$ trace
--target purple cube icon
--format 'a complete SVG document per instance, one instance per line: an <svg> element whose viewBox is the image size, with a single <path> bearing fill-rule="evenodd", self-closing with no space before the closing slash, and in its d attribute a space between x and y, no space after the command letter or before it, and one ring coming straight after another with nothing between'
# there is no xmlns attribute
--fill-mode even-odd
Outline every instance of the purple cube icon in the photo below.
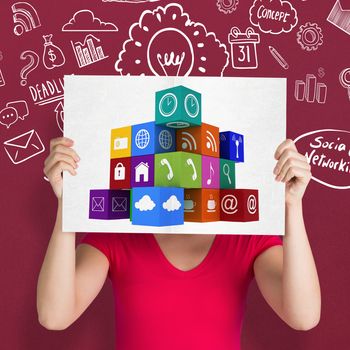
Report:
<svg viewBox="0 0 350 350"><path fill-rule="evenodd" d="M202 188L220 189L220 158L202 155Z"/></svg>
<svg viewBox="0 0 350 350"><path fill-rule="evenodd" d="M117 219L130 219L130 190L97 189L91 189L90 192L89 215L89 219L100 219L104 220Z"/></svg>
<svg viewBox="0 0 350 350"><path fill-rule="evenodd" d="M131 187L150 187L154 186L154 154L149 155L137 156L131 157Z"/></svg>

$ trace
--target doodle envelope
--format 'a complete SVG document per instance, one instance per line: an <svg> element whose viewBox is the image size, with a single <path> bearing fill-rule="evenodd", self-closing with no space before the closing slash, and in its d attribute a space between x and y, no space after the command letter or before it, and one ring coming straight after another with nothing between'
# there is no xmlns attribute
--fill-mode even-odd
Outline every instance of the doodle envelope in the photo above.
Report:
<svg viewBox="0 0 350 350"><path fill-rule="evenodd" d="M31 158L40 153L44 152L45 148L40 138L35 130L31 130L27 132L4 142L4 147L6 152L10 158L10 159L14 164L18 164L23 162Z"/></svg>
<svg viewBox="0 0 350 350"><path fill-rule="evenodd" d="M277 147L286 137L286 79L282 78L193 77L124 76L84 76L70 75L65 77L65 106L64 135L75 140L74 148L81 158L76 177L65 171L63 175L63 232L129 232L152 233L257 234L274 235L284 235L285 206L284 201L284 184L274 180L273 170L276 163L274 153ZM155 96L156 92L174 87L182 85L201 94L201 113L202 123L216 126L220 131L231 131L233 135L244 135L244 162L235 163L236 189L258 190L258 198L259 216L257 221L239 222L235 221L191 222L169 226L150 226L133 224L129 219L98 220L89 218L89 190L94 189L110 189L110 160L111 130L154 121L156 111ZM114 202L109 204L112 211L124 211L126 203L122 198L115 197ZM180 198L183 204L182 210L193 210L207 207L202 205L195 206L192 200ZM208 200L208 210L215 210L217 200ZM169 162L162 162L156 165L164 168L170 166ZM227 210L226 203L221 202L221 210ZM184 166L195 165L185 159ZM103 203L95 203L98 209ZM229 197L228 205L233 203ZM222 197L228 197L224 191ZM223 174L228 174L224 169Z"/></svg>

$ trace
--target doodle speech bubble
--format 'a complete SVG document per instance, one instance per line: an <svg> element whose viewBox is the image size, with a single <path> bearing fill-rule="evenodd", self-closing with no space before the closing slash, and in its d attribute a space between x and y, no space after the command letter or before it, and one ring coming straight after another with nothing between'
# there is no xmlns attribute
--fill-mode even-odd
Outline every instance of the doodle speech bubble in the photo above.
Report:
<svg viewBox="0 0 350 350"><path fill-rule="evenodd" d="M16 109L12 107L6 107L0 111L0 124L4 125L8 128L7 129L18 120L18 114Z"/></svg>
<svg viewBox="0 0 350 350"><path fill-rule="evenodd" d="M278 0L255 0L249 12L250 14L250 22L255 26L259 27L260 30L265 33L275 34L286 33L290 32L297 24L298 22L297 12L293 7L290 2L286 1Z"/></svg>
<svg viewBox="0 0 350 350"><path fill-rule="evenodd" d="M299 152L305 155L311 167L312 179L321 184L334 189L350 189L350 131L333 129L324 129L309 132L299 136L294 140Z"/></svg>

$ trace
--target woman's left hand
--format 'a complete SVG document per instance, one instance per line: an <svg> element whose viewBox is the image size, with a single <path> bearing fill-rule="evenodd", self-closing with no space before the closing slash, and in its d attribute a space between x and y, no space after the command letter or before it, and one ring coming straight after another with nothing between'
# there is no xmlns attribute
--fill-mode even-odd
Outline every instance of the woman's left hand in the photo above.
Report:
<svg viewBox="0 0 350 350"><path fill-rule="evenodd" d="M294 204L300 202L311 178L311 167L307 161L306 157L298 152L294 143L291 139L287 139L277 147L274 157L277 161L276 167L274 169L273 173L276 175L275 180L280 181L285 183L285 200L286 204Z"/></svg>

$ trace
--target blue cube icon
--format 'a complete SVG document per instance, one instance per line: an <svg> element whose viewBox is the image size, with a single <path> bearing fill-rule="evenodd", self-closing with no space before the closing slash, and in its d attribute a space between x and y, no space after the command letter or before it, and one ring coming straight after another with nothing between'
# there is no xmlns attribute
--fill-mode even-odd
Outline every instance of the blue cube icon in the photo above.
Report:
<svg viewBox="0 0 350 350"><path fill-rule="evenodd" d="M132 224L136 225L157 226L163 226L180 225L184 223L184 189L176 187L137 187L132 189L131 218Z"/></svg>
<svg viewBox="0 0 350 350"><path fill-rule="evenodd" d="M166 127L167 126L156 125L155 122L148 122L146 123L138 124L132 126L132 151L131 149L132 156L136 156L175 151L176 147L176 132L174 129Z"/></svg>
<svg viewBox="0 0 350 350"><path fill-rule="evenodd" d="M226 131L224 132L220 132L220 158L228 159L237 162L244 162L244 136L240 134L230 131Z"/></svg>

